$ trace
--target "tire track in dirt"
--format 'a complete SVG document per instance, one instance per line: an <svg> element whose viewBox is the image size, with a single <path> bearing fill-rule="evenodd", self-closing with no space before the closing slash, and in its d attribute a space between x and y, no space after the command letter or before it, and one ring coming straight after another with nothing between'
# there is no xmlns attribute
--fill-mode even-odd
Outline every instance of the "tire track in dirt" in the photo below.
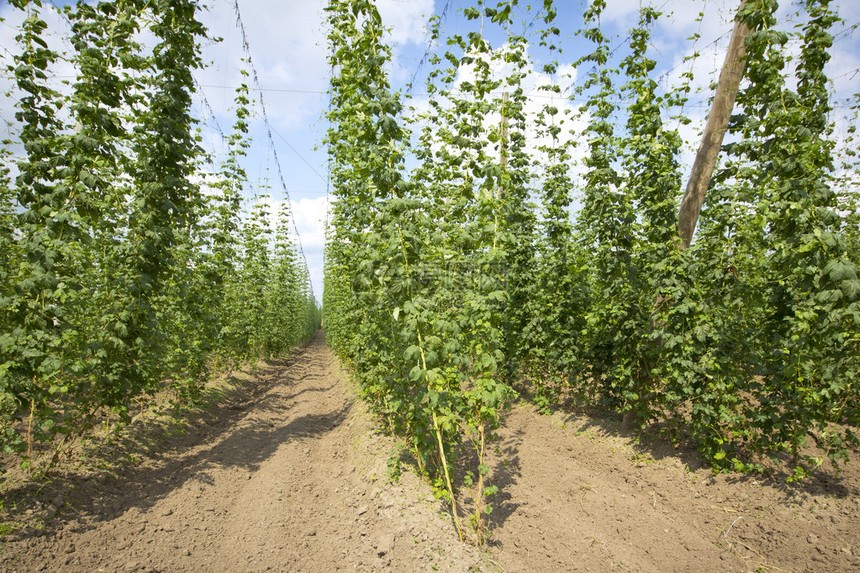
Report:
<svg viewBox="0 0 860 573"><path fill-rule="evenodd" d="M476 549L461 544L424 483L407 471L396 484L386 480L387 461L394 441L374 432L372 419L353 395L339 366L320 333L308 345L294 354L288 362L266 373L276 381L251 401L233 407L234 416L217 419L196 436L197 442L181 451L151 458L124 477L94 484L87 499L69 497L55 529L4 544L0 564L5 571L380 571L468 570L482 561Z"/></svg>

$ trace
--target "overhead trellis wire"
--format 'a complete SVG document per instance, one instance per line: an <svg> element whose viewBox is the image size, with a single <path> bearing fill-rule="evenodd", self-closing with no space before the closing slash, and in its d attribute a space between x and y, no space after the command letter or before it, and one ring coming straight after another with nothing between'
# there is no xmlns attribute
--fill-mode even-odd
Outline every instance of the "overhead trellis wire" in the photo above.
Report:
<svg viewBox="0 0 860 573"><path fill-rule="evenodd" d="M244 51L249 65L252 79L259 94L259 101L261 109L261 114L266 128L267 138L271 148L282 190L288 203L288 211L296 236L297 244L306 269L309 273L309 267L293 212L288 188L286 184L273 135L273 130L268 115L263 95L263 91L256 67L253 62L250 45L239 7L238 0L233 0L233 6L236 17L236 25L240 32ZM312 282L308 281L312 296L314 296Z"/></svg>
<svg viewBox="0 0 860 573"><path fill-rule="evenodd" d="M407 84L406 95L409 95L414 87L414 83L419 73L431 52L431 47L434 41L438 38L438 34L441 33L441 27L447 17L450 4L450 0L446 0L446 1L439 15L438 22L438 28L436 32L428 31L425 42L426 46L425 50L414 71L411 76L411 78Z"/></svg>

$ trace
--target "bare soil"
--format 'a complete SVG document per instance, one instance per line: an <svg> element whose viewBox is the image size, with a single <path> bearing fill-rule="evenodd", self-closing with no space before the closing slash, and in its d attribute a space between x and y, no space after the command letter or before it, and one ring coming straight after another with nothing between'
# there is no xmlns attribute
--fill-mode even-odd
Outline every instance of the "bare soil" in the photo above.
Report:
<svg viewBox="0 0 860 573"><path fill-rule="evenodd" d="M489 548L480 550L460 542L445 508L407 465L396 480L389 477L398 457L396 441L376 431L376 422L356 397L356 389L319 336L285 361L268 363L252 375L231 378L213 406L166 427L141 418L130 438L84 452L85 463L65 466L50 482L35 483L10 477L0 484L0 571L471 571L856 571L860 569L860 480L856 459L837 479L822 472L798 486L747 476L711 474L692 450L675 449L658 439L642 445L615 420L559 412L545 417L523 403L506 415L491 473L501 492L495 497Z"/></svg>

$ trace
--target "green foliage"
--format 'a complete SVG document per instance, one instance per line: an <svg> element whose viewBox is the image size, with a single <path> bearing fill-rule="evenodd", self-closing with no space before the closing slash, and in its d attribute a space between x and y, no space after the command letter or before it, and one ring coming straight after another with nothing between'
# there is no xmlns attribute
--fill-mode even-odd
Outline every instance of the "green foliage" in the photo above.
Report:
<svg viewBox="0 0 860 573"><path fill-rule="evenodd" d="M857 285L856 244L852 238L851 209L837 210L844 202L829 182L834 180L827 83L822 71L831 42L827 29L836 19L825 3L809 2L797 67L797 94L786 89L784 45L790 35L775 30L774 3L750 3L743 14L754 31L747 43L747 84L737 99L741 111L733 118L726 159L709 192L697 242L685 252L676 249L675 203L682 183L678 167L679 137L662 122L670 107L684 103L685 85L660 97L649 74L655 63L646 56L648 26L659 14L643 7L639 26L630 32L630 52L619 63L628 80L616 94L600 26L582 32L598 45L584 60L596 64L584 85L591 114L584 203L577 224L584 251L590 251L579 271L589 290L584 298L586 325L581 331L582 378L575 379L579 394L620 410L639 423L662 419L670 430L689 433L716 468L746 471L763 467L756 454L780 462L779 452L791 453L791 463L815 467L820 461L800 454L810 435L835 463L846 460L849 446L856 443L857 412L849 406L856 398ZM618 134L616 96L627 102L624 133ZM586 21L598 21L603 4L596 1L586 12Z"/></svg>
<svg viewBox="0 0 860 573"><path fill-rule="evenodd" d="M678 240L677 207L683 183L679 126L690 121L682 115L693 74L683 73L681 84L662 89L656 79L649 32L662 15L646 5L622 49L604 34L600 21L606 2L595 0L584 11L585 27L577 33L595 45L576 62L583 78L575 93L586 102L579 117L552 100L530 115L522 86L530 61L531 40L514 33L515 2L477 2L462 11L476 29L448 37L429 58L429 105L420 113L402 114L399 95L391 93L384 70L391 51L381 40L383 25L372 1L329 3L332 79L329 145L335 201L327 249L325 306L328 341L354 368L364 393L393 430L407 437L419 466L455 505L457 483L475 490L473 524L479 542L486 534L480 512L487 491L484 452L517 383L546 411L567 396L620 411L638 427L656 420L673 435L690 435L716 469L762 470L766 461L788 462L799 477L818 461L801 455L809 435L839 464L856 441L858 310L857 206L850 182L857 161L850 149L841 158L848 175L836 175L825 66L832 40L828 30L836 19L826 2L806 1L801 32L779 32L771 0L750 1L740 15L753 31L748 40L746 77L693 246L683 250ZM552 79L539 89L560 95L554 4L549 0L527 18L530 29L541 15L537 44L552 56L541 68ZM458 445L474 447L478 466L452 477L447 466ZM784 46L794 36L803 48L795 63L786 59ZM572 158L577 139L586 153L579 169ZM439 18L431 21L431 38L443 41ZM492 27L506 39L503 46L491 46ZM785 87L788 73L798 76L796 93ZM402 166L410 154L418 165L407 175ZM418 127L414 135L403 131L408 122Z"/></svg>
<svg viewBox="0 0 860 573"><path fill-rule="evenodd" d="M521 257L529 256L531 217L525 203L528 159L524 153L522 94L516 82L509 84L511 98L490 95L502 82L491 74L491 63L504 58L515 65L525 49L522 39L510 45L508 53L496 52L481 37L455 38L444 58L455 66L462 61L475 66L476 80L458 87L469 96L456 95L453 84L456 67L432 76L427 88L451 106L435 104L415 145L419 162L408 183L404 180L403 156L408 135L397 118L402 108L398 94L391 94L383 66L390 58L390 49L383 44L380 16L372 2L330 2L329 8L332 78L329 144L333 188L335 196L329 232L324 303L327 338L334 349L353 366L366 398L386 419L390 428L409 439L417 463L451 504L455 523L462 536L457 501L458 478L451 463L461 443L474 447L479 465L483 464L485 448L498 424L498 415L512 397L512 390L501 378L506 343L505 318L514 316L504 287L505 273L515 242ZM475 482L475 539L480 542L484 536L485 471ZM500 115L492 126L485 117L492 112ZM482 136L490 128L495 133L490 142ZM504 10L493 17L506 24Z"/></svg>
<svg viewBox="0 0 860 573"><path fill-rule="evenodd" d="M0 446L5 452L22 454L22 468L49 470L70 442L109 412L125 420L147 396L168 387L177 400L193 400L211 365L283 353L308 338L320 323L303 260L300 264L289 238L281 232L277 246L259 239L246 253L235 240L238 235L257 238L269 221L243 225L239 216L245 176L238 162L246 146L248 89L237 94L237 123L214 199L207 199L194 181L202 157L191 112L192 72L201 67L198 44L207 32L196 18L198 3L188 0L149 3L136 0L77 2L64 10L71 27L69 59L78 74L67 97L52 89L52 68L65 58L47 48L43 11L51 9L38 2L15 2L26 14L10 74L20 95L15 112L20 127L15 140L4 142L0 175L0 323ZM236 304L245 289L244 277L253 275L261 287L251 305ZM135 39L150 33L154 46L148 51ZM10 162L18 164L15 182L10 181ZM15 144L23 145L24 155L15 155Z"/></svg>

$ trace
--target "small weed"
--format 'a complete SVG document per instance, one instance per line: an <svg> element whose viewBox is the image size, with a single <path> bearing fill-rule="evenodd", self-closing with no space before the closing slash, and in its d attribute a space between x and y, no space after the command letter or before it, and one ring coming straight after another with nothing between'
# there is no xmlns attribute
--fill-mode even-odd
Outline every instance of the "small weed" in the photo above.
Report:
<svg viewBox="0 0 860 573"><path fill-rule="evenodd" d="M409 451L407 447L402 444L399 444L394 447L392 447L389 453L390 455L387 461L388 471L387 469L388 478L391 483L397 482L403 473L404 469L403 465L403 461L409 457Z"/></svg>
<svg viewBox="0 0 860 573"><path fill-rule="evenodd" d="M389 482L394 483L398 481L402 473L401 459L400 452L397 448L392 448L390 455L387 461L387 475Z"/></svg>
<svg viewBox="0 0 860 573"><path fill-rule="evenodd" d="M654 462L654 458L650 454L643 452L639 451L635 451L631 456L631 461L636 462L641 462L646 464L650 464Z"/></svg>
<svg viewBox="0 0 860 573"><path fill-rule="evenodd" d="M551 408L552 403L549 397L545 395L541 394L534 398L534 404L538 407L540 415L549 415L552 413Z"/></svg>

